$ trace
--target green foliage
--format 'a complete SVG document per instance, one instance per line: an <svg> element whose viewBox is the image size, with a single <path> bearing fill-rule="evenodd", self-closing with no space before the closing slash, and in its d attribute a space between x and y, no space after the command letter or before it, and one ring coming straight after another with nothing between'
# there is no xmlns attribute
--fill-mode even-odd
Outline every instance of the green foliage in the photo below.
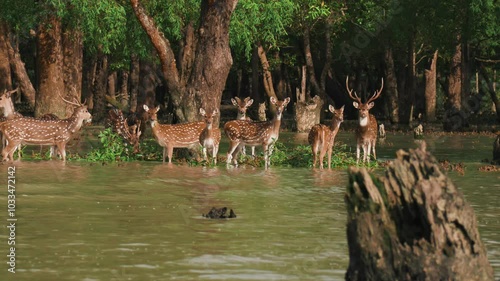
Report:
<svg viewBox="0 0 500 281"><path fill-rule="evenodd" d="M271 162L271 166L286 167L308 168L312 167L313 160L312 151L309 145L286 145L279 141L274 144L270 158ZM349 166L357 165L353 153L347 145L338 143L334 146L331 160L332 164L332 168L346 168ZM238 162L242 165L249 165L259 167L264 167L264 159L262 154L253 158L250 156L241 156ZM360 164L360 165L372 168L379 167L378 162L374 161L367 164ZM325 155L324 167L327 167L327 158Z"/></svg>
<svg viewBox="0 0 500 281"><path fill-rule="evenodd" d="M131 149L129 149L128 145L123 141L122 137L117 134L113 132L111 128L107 128L99 133L98 137L102 146L89 152L86 156L85 159L89 161L96 162L106 162L125 161L129 161L134 159Z"/></svg>
<svg viewBox="0 0 500 281"><path fill-rule="evenodd" d="M249 60L255 43L261 41L263 45L268 45L278 49L283 36L287 35L287 27L294 23L294 12L297 8L295 1L287 0L240 0L236 9L231 18L230 31L230 43L235 52L244 55Z"/></svg>

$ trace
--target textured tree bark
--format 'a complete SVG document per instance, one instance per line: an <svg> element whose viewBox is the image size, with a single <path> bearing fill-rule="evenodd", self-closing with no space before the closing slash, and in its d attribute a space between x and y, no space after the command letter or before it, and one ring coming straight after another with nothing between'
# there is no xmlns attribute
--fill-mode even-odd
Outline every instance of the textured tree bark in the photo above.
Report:
<svg viewBox="0 0 500 281"><path fill-rule="evenodd" d="M467 116L462 112L462 72L461 68L462 64L462 43L460 42L460 38L458 38L458 42L455 48L455 52L452 58L450 69L450 73L448 76L448 99L446 103L446 112L444 118L443 128L447 131L455 131L461 129L465 124Z"/></svg>
<svg viewBox="0 0 500 281"><path fill-rule="evenodd" d="M385 51L385 59L386 89L388 110L390 121L393 123L399 123L399 115L398 96L397 79L394 64L393 53L391 47L387 47Z"/></svg>
<svg viewBox="0 0 500 281"><path fill-rule="evenodd" d="M183 58L187 58L190 51L195 50L195 54L191 72L189 72L190 65L182 65L178 66L169 41L156 26L152 18L146 14L144 7L136 0L130 0L132 7L137 18L148 35L158 54L162 66L162 70L178 121L183 122L199 120L198 107L203 107L208 111L219 108L223 91L232 62L231 52L229 46L229 26L230 18L237 4L238 0L226 0L216 1L202 0L201 5L200 25L196 33L197 39L193 38L193 44L197 44L195 48L191 46L185 46ZM189 77L187 84L183 84L183 77ZM219 119L214 121L218 127ZM185 38L187 44L191 39ZM182 77L177 68L181 69Z"/></svg>
<svg viewBox="0 0 500 281"><path fill-rule="evenodd" d="M12 85L11 72L9 55L8 50L9 41L8 34L8 28L7 24L0 20L0 95L7 91L12 90Z"/></svg>
<svg viewBox="0 0 500 281"><path fill-rule="evenodd" d="M307 98L308 94L306 92L306 66L302 66L302 73L301 88L296 90L297 101L295 104L295 116L296 126L297 132L309 132L314 125L320 123L321 111L323 103L322 99L317 94L314 98L310 99Z"/></svg>
<svg viewBox="0 0 500 281"><path fill-rule="evenodd" d="M106 96L107 83L108 71L108 59L107 55L101 54L98 55L95 76L94 83L92 87L93 97L92 121L96 123L102 123L107 116L106 105L107 105Z"/></svg>
<svg viewBox="0 0 500 281"><path fill-rule="evenodd" d="M273 97L277 99L279 98L277 97L274 89L274 85L269 63L266 53L263 47L259 42L257 45L257 50L258 56L262 66L263 78L263 83L265 91L269 99ZM275 107L271 106L270 106L270 109L274 116Z"/></svg>
<svg viewBox="0 0 500 281"><path fill-rule="evenodd" d="M493 105L495 109L495 111L497 115L497 119L500 123L500 102L497 96L495 87L494 83L496 83L490 79L484 66L480 64L479 70L481 75L485 81L486 82L488 91L492 100Z"/></svg>
<svg viewBox="0 0 500 281"><path fill-rule="evenodd" d="M422 147L408 152L401 150L397 151L397 159L386 168L385 176L376 178L369 174L365 168L350 167L349 172L350 183L345 199L348 211L347 233L349 246L350 261L345 280L493 280L493 270L487 258L486 251L478 232L476 219L473 209L449 178L443 173L439 164L425 149L425 142Z"/></svg>
<svg viewBox="0 0 500 281"><path fill-rule="evenodd" d="M426 83L425 90L425 98L426 114L426 118L427 122L432 122L436 121L436 84L437 66L438 50L436 50L431 61L430 69L425 69L425 79Z"/></svg>
<svg viewBox="0 0 500 281"><path fill-rule="evenodd" d="M63 59L63 73L65 90L64 91L64 98L71 101L76 100L81 101L82 83L83 55L83 41L81 32L75 29L66 28L62 35L62 45L64 58ZM70 105L66 105L66 112L65 116L67 117L71 116L74 110L74 106Z"/></svg>
<svg viewBox="0 0 500 281"><path fill-rule="evenodd" d="M38 91L35 102L35 109L34 113L35 117L39 117L45 114L50 113L57 115L60 118L66 118L66 103L60 97L64 97L64 93L65 87L63 73L63 59L62 36L62 28L60 19L53 15L48 18L46 22L42 23L37 34L37 55Z"/></svg>
<svg viewBox="0 0 500 281"><path fill-rule="evenodd" d="M138 104L137 100L138 98L139 77L140 69L140 61L138 57L139 56L134 55L132 57L131 55L130 77L130 111L140 113L138 112L143 112L143 106ZM151 107L156 106L153 104L149 104L147 105Z"/></svg>

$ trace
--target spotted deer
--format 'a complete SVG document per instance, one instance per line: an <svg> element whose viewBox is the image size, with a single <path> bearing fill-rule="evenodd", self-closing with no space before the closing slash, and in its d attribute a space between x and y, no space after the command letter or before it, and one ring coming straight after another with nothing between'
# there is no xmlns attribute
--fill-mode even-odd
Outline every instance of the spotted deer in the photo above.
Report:
<svg viewBox="0 0 500 281"><path fill-rule="evenodd" d="M22 115L16 111L15 110L14 105L12 99L12 94L13 94L18 91L17 87L16 89L9 91L5 91L0 97L0 108L2 111L2 115L0 118L0 122L3 122L7 120L22 117L24 116ZM16 148L18 152L18 159L22 158L21 157L21 145L18 145L20 146ZM6 141L2 133L2 150L6 145Z"/></svg>
<svg viewBox="0 0 500 281"><path fill-rule="evenodd" d="M13 153L20 144L37 145L47 145L56 146L63 161L66 161L66 145L75 133L80 130L84 122L91 122L91 115L88 111L86 106L77 101L73 102L68 101L63 98L65 102L75 105L76 107L72 115L68 119L50 120L45 120L23 117L8 120L0 124L0 130L4 135L8 143L2 151L2 155L3 161L9 160L13 161Z"/></svg>
<svg viewBox="0 0 500 281"><path fill-rule="evenodd" d="M264 152L265 168L269 166L269 147L277 140L279 136L282 114L287 105L290 101L290 97L282 101L277 100L272 96L270 102L276 106L276 115L272 120L263 122L256 122L244 120L232 120L225 123L224 129L225 133L229 139L229 149L227 155L227 165L232 163L237 166L237 158L242 146L247 145L255 146L258 145L262 145Z"/></svg>
<svg viewBox="0 0 500 281"><path fill-rule="evenodd" d="M168 163L171 163L173 151L174 148L192 148L199 147L199 137L205 126L205 121L184 123L182 124L160 124L157 119L157 113L161 107L152 108L150 109L147 105L143 105L146 114L151 126L153 134L159 145L163 147L163 162L165 162L165 158L168 153Z"/></svg>
<svg viewBox="0 0 500 281"><path fill-rule="evenodd" d="M349 88L348 77L346 79L346 88L351 99L354 100L353 105L358 110L359 122L355 133L357 142L356 155L357 163L359 163L360 155L360 148L362 147L364 152L363 159L364 162L370 161L370 153L373 152L374 159L376 159L376 144L378 127L376 117L369 113L369 110L374 107L374 102L380 95L383 89L384 82L382 77L381 87L364 103L361 100L357 94L353 90Z"/></svg>
<svg viewBox="0 0 500 281"><path fill-rule="evenodd" d="M203 149L203 156L205 161L208 161L207 156L207 149L211 149L211 153L214 163L217 164L217 155L221 138L221 129L213 127L214 117L220 113L217 108L211 113L206 113L204 109L200 107L200 113L203 117L206 125L205 127L199 136L199 142Z"/></svg>
<svg viewBox="0 0 500 281"><path fill-rule="evenodd" d="M332 150L334 143L337 132L338 133L340 126L343 121L343 116L344 106L338 109L335 109L334 106L330 105L328 110L334 114L330 126L322 124L317 124L312 127L308 135L308 141L311 146L312 150L313 158L313 168L315 168L318 161L318 152L319 154L319 165L320 169L323 169L323 160L326 153L327 157L328 168L332 167L331 166L331 160Z"/></svg>
<svg viewBox="0 0 500 281"><path fill-rule="evenodd" d="M231 99L233 105L237 107L237 111L238 111L236 119L238 120L242 120L253 121L246 114L247 111L249 107L253 104L254 100L249 97L244 98L244 100L242 100L237 97ZM255 146L251 146L251 156L255 158ZM242 148L242 154L246 156L246 149L244 145Z"/></svg>
<svg viewBox="0 0 500 281"><path fill-rule="evenodd" d="M132 125L129 125L129 121L128 118L125 118L122 111L115 108L108 111L109 120L114 131L121 136L131 145L134 153L139 153L140 151L139 147L140 141L140 136L142 135L141 126L141 119L136 119Z"/></svg>

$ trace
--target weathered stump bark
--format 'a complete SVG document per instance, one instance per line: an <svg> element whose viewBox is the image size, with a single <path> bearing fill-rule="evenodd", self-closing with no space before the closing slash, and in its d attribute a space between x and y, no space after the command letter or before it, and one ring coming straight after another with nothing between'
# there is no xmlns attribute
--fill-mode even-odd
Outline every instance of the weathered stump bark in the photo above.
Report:
<svg viewBox="0 0 500 281"><path fill-rule="evenodd" d="M347 233L349 246L350 262L345 278L351 280L493 280L493 270L487 258L485 247L480 239L474 211L451 181L442 171L437 161L426 151L424 142L421 148L407 152L401 150L397 152L397 159L389 165L384 176L377 179L369 174L365 168L350 167L349 172L350 182L345 199L348 211Z"/></svg>
<svg viewBox="0 0 500 281"><path fill-rule="evenodd" d="M295 105L295 117L297 132L309 132L314 125L320 123L321 111L323 102L319 96L315 96L307 102L308 101L297 101Z"/></svg>

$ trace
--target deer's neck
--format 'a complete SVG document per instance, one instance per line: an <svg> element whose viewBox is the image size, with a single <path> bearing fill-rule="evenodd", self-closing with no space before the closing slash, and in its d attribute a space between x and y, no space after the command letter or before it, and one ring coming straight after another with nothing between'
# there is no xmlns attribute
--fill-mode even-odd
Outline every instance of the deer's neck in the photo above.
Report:
<svg viewBox="0 0 500 281"><path fill-rule="evenodd" d="M359 119L359 125L362 127L367 127L369 123L370 116L369 115L363 118L361 116Z"/></svg>
<svg viewBox="0 0 500 281"><path fill-rule="evenodd" d="M342 122L334 118L332 121L332 122L329 129L333 132L337 132L339 130L341 123Z"/></svg>
<svg viewBox="0 0 500 281"><path fill-rule="evenodd" d="M78 116L71 116L71 117L64 120L67 122L68 122L68 130L70 133L74 133L79 130L82 127L83 123L84 120L81 118L76 117Z"/></svg>

